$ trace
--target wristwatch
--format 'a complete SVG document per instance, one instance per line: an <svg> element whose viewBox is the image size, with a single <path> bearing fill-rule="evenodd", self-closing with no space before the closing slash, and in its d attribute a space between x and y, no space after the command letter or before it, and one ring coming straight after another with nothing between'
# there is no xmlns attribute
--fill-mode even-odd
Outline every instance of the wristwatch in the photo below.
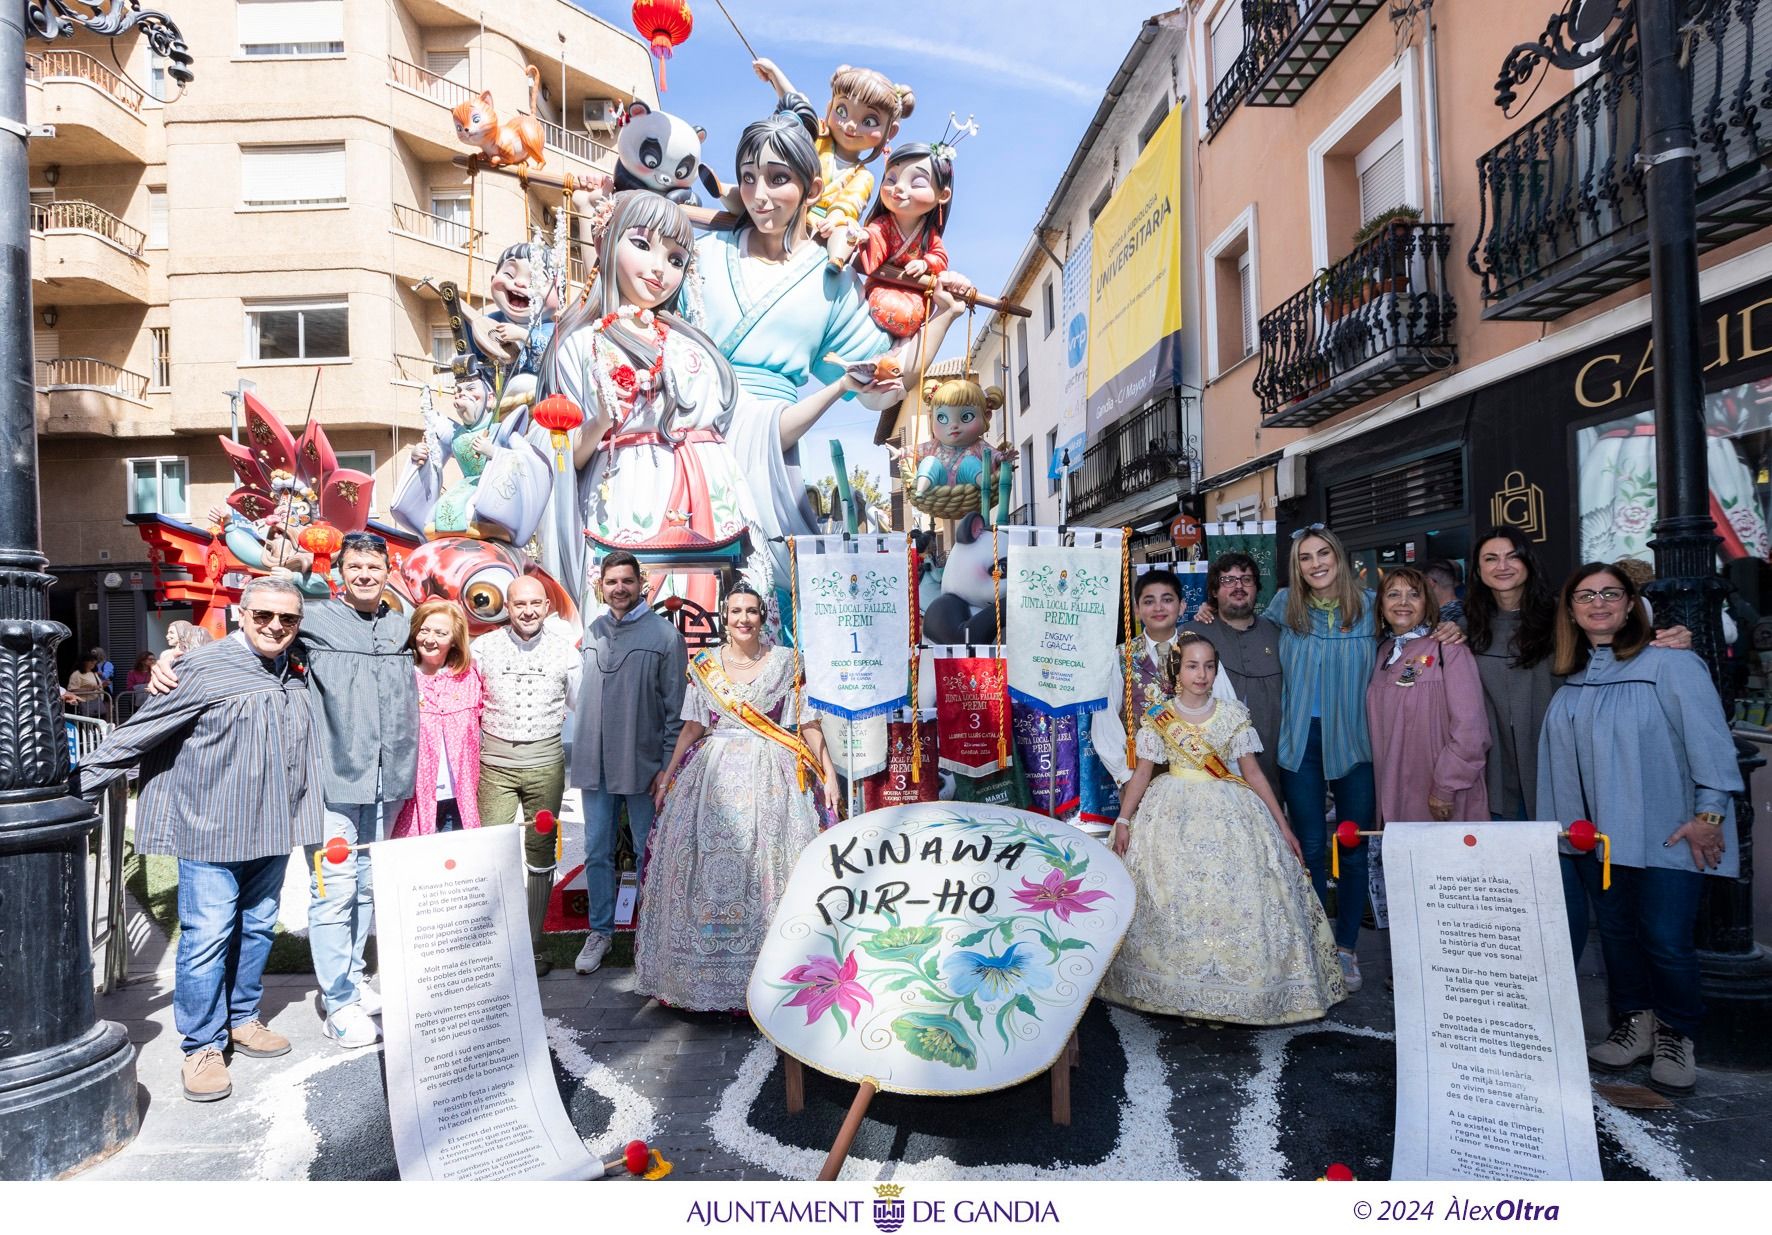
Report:
<svg viewBox="0 0 1772 1235"><path fill-rule="evenodd" d="M1697 812L1694 818L1699 822L1714 827L1722 828L1724 822L1724 815L1714 812Z"/></svg>

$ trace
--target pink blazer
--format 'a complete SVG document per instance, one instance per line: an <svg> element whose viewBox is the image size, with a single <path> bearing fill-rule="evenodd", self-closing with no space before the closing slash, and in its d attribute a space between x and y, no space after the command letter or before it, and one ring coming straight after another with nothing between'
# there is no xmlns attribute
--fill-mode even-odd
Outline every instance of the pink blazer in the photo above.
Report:
<svg viewBox="0 0 1772 1235"><path fill-rule="evenodd" d="M483 681L479 667L472 665L462 673L439 672L428 676L415 670L420 706L415 797L404 803L391 834L394 838L435 833L437 806L435 788L443 752L447 751L456 802L465 829L480 827L477 803L480 764Z"/></svg>

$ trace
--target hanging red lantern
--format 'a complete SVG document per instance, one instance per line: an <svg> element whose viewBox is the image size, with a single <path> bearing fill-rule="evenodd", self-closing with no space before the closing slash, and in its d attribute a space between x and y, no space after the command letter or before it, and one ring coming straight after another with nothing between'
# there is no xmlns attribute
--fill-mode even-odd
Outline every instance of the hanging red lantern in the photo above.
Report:
<svg viewBox="0 0 1772 1235"><path fill-rule="evenodd" d="M651 53L658 62L658 87L661 92L666 90L665 62L670 59L675 48L688 40L693 30L693 16L687 0L635 0L632 9L632 21L638 33L650 43Z"/></svg>
<svg viewBox="0 0 1772 1235"><path fill-rule="evenodd" d="M565 465L563 452L567 443L567 434L584 423L584 414L578 405L564 395L556 394L544 399L534 407L531 416L534 422L549 430L556 455L557 466L564 471Z"/></svg>
<svg viewBox="0 0 1772 1235"><path fill-rule="evenodd" d="M301 548L314 556L314 573L323 579L331 573L331 561L342 545L343 536L339 529L326 522L315 522L304 528L298 536L298 543Z"/></svg>

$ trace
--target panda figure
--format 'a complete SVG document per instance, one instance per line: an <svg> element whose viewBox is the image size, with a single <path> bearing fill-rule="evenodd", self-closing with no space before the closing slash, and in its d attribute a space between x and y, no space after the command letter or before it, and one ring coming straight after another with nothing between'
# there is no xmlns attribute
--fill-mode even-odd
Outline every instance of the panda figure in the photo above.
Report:
<svg viewBox="0 0 1772 1235"><path fill-rule="evenodd" d="M615 191L640 190L658 193L682 205L696 205L694 186L698 179L717 200L722 190L715 175L701 162L701 144L706 132L669 113L654 110L640 100L632 101L623 119L617 142L617 165L613 179Z"/></svg>

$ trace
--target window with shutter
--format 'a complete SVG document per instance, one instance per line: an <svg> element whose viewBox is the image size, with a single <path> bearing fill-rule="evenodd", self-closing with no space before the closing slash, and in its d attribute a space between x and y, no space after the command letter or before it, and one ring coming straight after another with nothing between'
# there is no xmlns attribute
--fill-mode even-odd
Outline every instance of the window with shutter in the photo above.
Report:
<svg viewBox="0 0 1772 1235"><path fill-rule="evenodd" d="M426 67L431 74L466 88L470 86L469 73L469 53L465 50L447 50L426 52Z"/></svg>
<svg viewBox="0 0 1772 1235"><path fill-rule="evenodd" d="M248 207L291 207L344 204L345 200L345 147L341 142L321 145L241 147L241 203Z"/></svg>
<svg viewBox="0 0 1772 1235"><path fill-rule="evenodd" d="M1256 310L1256 298L1252 275L1251 254L1247 250L1238 258L1237 265L1241 305L1242 353L1245 357L1256 351L1258 336Z"/></svg>
<svg viewBox="0 0 1772 1235"><path fill-rule="evenodd" d="M341 54L344 50L343 32L344 26L343 0L237 0L237 31L241 55L248 57L280 57Z"/></svg>
<svg viewBox="0 0 1772 1235"><path fill-rule="evenodd" d="M1212 80L1215 88L1230 71L1243 49L1244 37L1244 24L1240 0L1227 0L1211 29L1210 42Z"/></svg>
<svg viewBox="0 0 1772 1235"><path fill-rule="evenodd" d="M249 362L266 362L349 358L347 302L327 301L246 304L245 309L245 359Z"/></svg>
<svg viewBox="0 0 1772 1235"><path fill-rule="evenodd" d="M52 360L59 358L59 334L53 329L38 329L33 332L34 350L35 359L40 362Z"/></svg>
<svg viewBox="0 0 1772 1235"><path fill-rule="evenodd" d="M150 248L165 248L168 244L168 205L167 190L163 187L150 187L148 191L148 224L146 245Z"/></svg>
<svg viewBox="0 0 1772 1235"><path fill-rule="evenodd" d="M1359 183L1360 215L1362 222L1396 206L1407 204L1408 198L1405 173L1405 149L1400 122L1390 129L1356 158L1356 172Z"/></svg>
<svg viewBox="0 0 1772 1235"><path fill-rule="evenodd" d="M151 329L152 356L151 389L166 389L170 387L170 327L155 327Z"/></svg>

